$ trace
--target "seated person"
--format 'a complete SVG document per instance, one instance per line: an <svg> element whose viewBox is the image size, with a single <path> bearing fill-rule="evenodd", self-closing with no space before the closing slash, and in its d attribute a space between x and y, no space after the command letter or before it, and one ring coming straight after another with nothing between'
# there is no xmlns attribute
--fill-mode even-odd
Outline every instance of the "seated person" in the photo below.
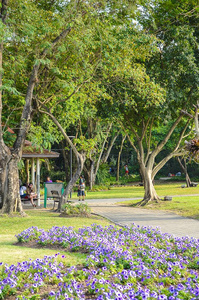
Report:
<svg viewBox="0 0 199 300"><path fill-rule="evenodd" d="M27 196L26 191L27 193L27 189L26 184L22 184L20 187L20 196L21 198L25 198Z"/></svg>
<svg viewBox="0 0 199 300"><path fill-rule="evenodd" d="M20 195L22 199L24 198L30 200L33 207L36 207L36 203L35 205L33 199L37 197L37 194L34 192L33 185L31 182L26 189L26 186L24 185L20 187ZM27 193L24 193L25 192Z"/></svg>
<svg viewBox="0 0 199 300"><path fill-rule="evenodd" d="M48 175L46 182L47 183L52 183L52 181L50 177Z"/></svg>

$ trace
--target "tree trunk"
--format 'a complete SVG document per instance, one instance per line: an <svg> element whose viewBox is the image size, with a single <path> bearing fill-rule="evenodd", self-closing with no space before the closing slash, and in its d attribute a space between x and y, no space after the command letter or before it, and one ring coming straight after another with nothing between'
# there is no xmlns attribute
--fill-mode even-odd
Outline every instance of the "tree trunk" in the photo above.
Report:
<svg viewBox="0 0 199 300"><path fill-rule="evenodd" d="M89 186L91 191L93 187L93 186L95 183L96 177L96 173L93 171L95 171L94 168L94 162L95 161L91 160L90 173L90 177L89 175L90 179Z"/></svg>
<svg viewBox="0 0 199 300"><path fill-rule="evenodd" d="M104 152L102 159L102 163L107 163L107 161L109 157L114 144L119 134L116 134L112 139L109 146L108 145L108 149Z"/></svg>
<svg viewBox="0 0 199 300"><path fill-rule="evenodd" d="M69 167L67 166L70 166L70 161L69 156L67 156L65 148L66 144L65 146L65 140L63 140L61 141L62 149L63 160L64 166L64 170L66 175L65 176L66 183L69 179L69 175L68 177L69 170Z"/></svg>
<svg viewBox="0 0 199 300"><path fill-rule="evenodd" d="M8 148L4 143L3 139L2 122L2 77L3 71L2 73L3 67L3 38L0 42L0 208L2 208L5 195L6 177L6 168L9 157L10 152ZM1 1L0 10L0 22L4 24L5 24L6 19L7 15L7 8L8 2L7 0L3 0ZM3 30L3 28L0 29Z"/></svg>
<svg viewBox="0 0 199 300"><path fill-rule="evenodd" d="M0 193L1 201L3 198L3 203L2 212L5 213L11 214L16 210L20 212L24 215L21 203L19 192L19 177L18 168L17 164L22 155L22 150L26 135L29 129L31 121L33 116L32 105L33 94L36 82L37 82L38 72L41 64L36 60L31 72L26 93L25 100L25 105L24 105L19 128L15 142L13 146L12 154L6 154L6 147L3 140L3 135L1 125L2 125L2 121L1 117L2 113L2 81L3 59L3 41L0 41L0 181L1 179L0 188ZM8 0L1 0L0 11L0 22L6 25L7 10L8 4ZM52 50L58 42L63 39L68 35L72 28L66 28L53 40L51 44ZM49 47L44 49L40 55L40 58L44 59L48 53Z"/></svg>
<svg viewBox="0 0 199 300"><path fill-rule="evenodd" d="M179 157L178 156L178 161L180 165L182 170L185 174L187 187L190 187L191 183L190 177L189 177L187 169L186 160L185 158L184 161L184 166L183 164Z"/></svg>
<svg viewBox="0 0 199 300"><path fill-rule="evenodd" d="M76 156L77 160L77 168L75 173L72 178L69 182L63 194L60 202L59 203L58 210L60 213L62 205L66 203L74 185L79 178L83 170L85 159L85 155L83 154L78 154L80 155Z"/></svg>
<svg viewBox="0 0 199 300"><path fill-rule="evenodd" d="M152 175L152 169L144 167L142 167L141 170L142 170L141 172L144 179L144 185L145 193L143 199L143 200L136 204L139 206L143 206L151 202L153 202L157 203L159 199L159 198L154 187Z"/></svg>
<svg viewBox="0 0 199 300"><path fill-rule="evenodd" d="M86 166L86 162L85 162L83 170L84 172L85 181L88 183L90 189L90 166L89 168L87 164Z"/></svg>
<svg viewBox="0 0 199 300"><path fill-rule="evenodd" d="M94 169L94 161L91 160L93 159L87 159L84 165L84 171L85 179L88 185L90 190L92 189L93 185Z"/></svg>
<svg viewBox="0 0 199 300"><path fill-rule="evenodd" d="M111 124L109 124L106 130L106 135L103 142L101 146L99 157L97 157L96 153L93 151L94 152L90 153L89 164L84 168L87 174L88 181L90 189L91 190L96 181L96 179L97 173L102 162L103 164L104 160L107 160L108 158L108 154L109 156L112 147L116 138L114 137L106 153L105 148L105 146L112 126L112 122Z"/></svg>
<svg viewBox="0 0 199 300"><path fill-rule="evenodd" d="M9 158L9 150L6 146L4 147L1 142L0 145L0 209L2 208L6 192L5 194L5 191L7 174L7 165Z"/></svg>
<svg viewBox="0 0 199 300"><path fill-rule="evenodd" d="M6 168L6 179L4 189L4 197L2 211L3 214L7 214L12 215L14 211L15 212L20 212L22 216L23 216L27 215L23 212L19 191L19 182L18 161L18 157L16 157L12 155L7 163Z"/></svg>
<svg viewBox="0 0 199 300"><path fill-rule="evenodd" d="M119 181L119 176L120 166L120 162L123 146L124 142L126 138L126 137L125 135L122 139L122 140L119 153L118 156L117 164L117 168L116 181Z"/></svg>

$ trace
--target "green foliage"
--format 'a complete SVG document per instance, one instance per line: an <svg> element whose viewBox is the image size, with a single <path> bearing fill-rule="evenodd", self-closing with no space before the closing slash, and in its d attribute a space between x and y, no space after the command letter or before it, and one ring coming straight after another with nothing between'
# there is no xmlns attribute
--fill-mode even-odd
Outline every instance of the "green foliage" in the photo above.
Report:
<svg viewBox="0 0 199 300"><path fill-rule="evenodd" d="M16 138L16 135L12 133L11 133L7 130L5 131L4 131L3 135L4 141L7 146L12 147L14 142Z"/></svg>
<svg viewBox="0 0 199 300"><path fill-rule="evenodd" d="M151 34L155 34L161 41L159 44L159 52L153 58L148 65L148 72L166 88L167 92L167 101L170 110L174 113L180 107L191 109L190 105L198 100L198 87L199 79L198 58L199 54L198 47L198 34L199 30L198 21L198 2L194 0L192 1L186 1L182 0L178 1L162 0L153 1L153 7L152 9L150 1L145 1L142 5L146 8L141 11L139 20L144 27L148 29Z"/></svg>
<svg viewBox="0 0 199 300"><path fill-rule="evenodd" d="M107 191L111 188L108 186L108 184L104 185L94 185L90 191L88 192L92 191L91 192Z"/></svg>
<svg viewBox="0 0 199 300"><path fill-rule="evenodd" d="M81 216L88 217L90 215L91 211L91 210L87 203L79 203L75 205L68 203L67 203L62 206L63 213L64 215L73 216Z"/></svg>
<svg viewBox="0 0 199 300"><path fill-rule="evenodd" d="M42 126L38 124L38 125L33 122L32 122L30 130L28 134L28 139L32 141L33 146L36 146L36 148L39 144L39 148L42 149L42 148L50 150L52 145L53 144L58 141L58 136L54 127L51 122L48 122L47 125L45 121L42 125Z"/></svg>
<svg viewBox="0 0 199 300"><path fill-rule="evenodd" d="M108 181L110 185L127 185L131 183L136 183L141 181L141 179L139 175L133 174L129 174L129 176L125 176L125 172L124 175L119 177L119 181L116 181L116 178L111 176Z"/></svg>
<svg viewBox="0 0 199 300"><path fill-rule="evenodd" d="M108 164L101 164L98 170L96 177L96 183L100 185L101 185L106 183L109 176L109 169Z"/></svg>

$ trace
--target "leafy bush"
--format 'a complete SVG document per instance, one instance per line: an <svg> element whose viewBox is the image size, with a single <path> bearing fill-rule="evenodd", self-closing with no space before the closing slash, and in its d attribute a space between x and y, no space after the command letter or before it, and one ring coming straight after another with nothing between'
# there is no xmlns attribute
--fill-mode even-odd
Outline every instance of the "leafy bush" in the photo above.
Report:
<svg viewBox="0 0 199 300"><path fill-rule="evenodd" d="M70 216L78 216L76 215L85 216L89 216L89 215L91 211L91 210L87 203L83 203L81 202L75 205L71 204L72 203L67 203L62 206L63 212L63 214Z"/></svg>
<svg viewBox="0 0 199 300"><path fill-rule="evenodd" d="M127 185L128 183L137 182L141 180L139 175L133 174L129 175L128 177L126 176L121 176L119 177L119 181L116 181L116 178L112 176L111 177L110 176L108 181L110 185Z"/></svg>
<svg viewBox="0 0 199 300"><path fill-rule="evenodd" d="M109 169L108 164L102 164L99 168L99 169L96 176L96 183L99 184L104 184L106 183L109 176Z"/></svg>
<svg viewBox="0 0 199 300"><path fill-rule="evenodd" d="M91 190L91 192L101 191L104 190L102 191L106 190L110 190L110 186L104 185L94 185Z"/></svg>

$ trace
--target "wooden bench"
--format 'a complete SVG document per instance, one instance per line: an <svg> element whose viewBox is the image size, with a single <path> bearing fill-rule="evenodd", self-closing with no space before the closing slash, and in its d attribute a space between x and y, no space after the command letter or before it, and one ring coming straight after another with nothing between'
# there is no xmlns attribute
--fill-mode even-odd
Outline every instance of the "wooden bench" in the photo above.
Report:
<svg viewBox="0 0 199 300"><path fill-rule="evenodd" d="M21 197L21 202L24 203L28 203L29 204L30 203L31 205L31 202L29 198L28 197L28 196L24 197ZM33 202L39 201L38 200L37 196L36 198L33 198Z"/></svg>
<svg viewBox="0 0 199 300"><path fill-rule="evenodd" d="M53 211L55 208L55 204L58 203L58 205L61 199L61 196L58 191L54 190L51 190L52 197L54 201Z"/></svg>
<svg viewBox="0 0 199 300"><path fill-rule="evenodd" d="M52 194L51 198L53 198L54 202L53 210L55 208L55 204L58 203L58 205L61 199L61 196L58 191L54 190L51 190L51 194ZM74 203L74 201L68 199L67 202L68 203Z"/></svg>

